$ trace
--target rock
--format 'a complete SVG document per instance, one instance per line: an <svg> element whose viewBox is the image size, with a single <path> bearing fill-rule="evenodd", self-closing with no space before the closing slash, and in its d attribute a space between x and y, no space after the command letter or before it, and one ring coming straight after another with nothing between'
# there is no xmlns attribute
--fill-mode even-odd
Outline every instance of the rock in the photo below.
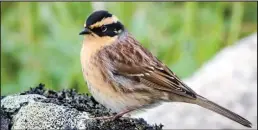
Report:
<svg viewBox="0 0 258 130"><path fill-rule="evenodd" d="M14 123L13 124L12 128L15 129L69 129L67 128L72 129L78 128L76 123L80 120L87 120L89 117L87 113L85 112L80 112L75 109L71 109L68 107L61 106L50 103L33 102L35 103L30 103L27 105L21 108L17 114L12 119ZM86 129L83 127L79 129Z"/></svg>
<svg viewBox="0 0 258 130"><path fill-rule="evenodd" d="M113 120L104 120L94 119L94 117L99 116L109 116L113 114L107 109L103 106L96 102L92 97L85 94L79 94L72 90L65 90L58 92L53 91L44 89L44 85L40 84L39 86L21 94L11 95L5 97L1 97L1 117L1 129L63 129L75 129L104 130L108 129L119 130L123 129L136 130L140 130L144 129L149 130L161 130L163 125L150 125L142 119L136 119L127 117L112 121Z"/></svg>
<svg viewBox="0 0 258 130"><path fill-rule="evenodd" d="M241 40L237 43L222 50L212 59L205 64L191 77L184 80L188 86L189 86L198 93L203 96L239 114L252 122L253 128L257 129L257 33ZM192 128L199 129L208 129L212 128L217 129L245 129L245 127L239 124L206 109L194 105L182 103L165 103L160 106L148 110L144 113L138 113L134 114L134 117L141 117L151 123L161 123L164 125L164 129L188 129Z"/></svg>
<svg viewBox="0 0 258 130"><path fill-rule="evenodd" d="M7 110L4 111L10 112L14 112L21 107L21 105L31 102L35 102L35 100L40 99L45 99L45 97L40 95L34 94L30 94L32 95L11 95L6 97L1 100L1 107Z"/></svg>

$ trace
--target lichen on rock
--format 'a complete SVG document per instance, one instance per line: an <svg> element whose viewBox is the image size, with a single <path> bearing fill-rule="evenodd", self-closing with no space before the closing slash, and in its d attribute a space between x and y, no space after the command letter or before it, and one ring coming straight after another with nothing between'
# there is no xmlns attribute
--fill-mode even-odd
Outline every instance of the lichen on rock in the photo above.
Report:
<svg viewBox="0 0 258 130"><path fill-rule="evenodd" d="M150 125L142 119L131 118L125 117L115 120L102 120L96 119L93 117L104 116L109 116L113 114L107 109L103 106L97 102L90 96L86 94L79 94L74 90L64 90L57 92L50 90L45 90L43 83L38 86L20 94L5 96L7 97L1 97L1 116L1 124L1 129L63 129L75 129L104 130L108 129L117 130L125 129L128 130L158 130L162 129L162 125Z"/></svg>

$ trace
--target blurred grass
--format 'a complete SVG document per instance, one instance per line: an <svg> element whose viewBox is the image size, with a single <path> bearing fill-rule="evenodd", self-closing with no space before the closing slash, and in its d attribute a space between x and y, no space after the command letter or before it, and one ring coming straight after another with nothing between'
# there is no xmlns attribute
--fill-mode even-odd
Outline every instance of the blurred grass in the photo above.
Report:
<svg viewBox="0 0 258 130"><path fill-rule="evenodd" d="M239 39L257 31L257 6L256 2L162 2L158 3L144 2L115 2L101 3L79 2L1 2L1 94L3 95L21 92L42 82L48 87L57 90L65 88L74 88L81 92L87 92L86 84L82 76L79 55L82 37L77 34L83 27L84 19L94 10L98 9L98 5L101 5L114 14L124 23L129 31L145 46L182 78L188 77L205 62L214 56L218 51L227 46L232 44Z"/></svg>

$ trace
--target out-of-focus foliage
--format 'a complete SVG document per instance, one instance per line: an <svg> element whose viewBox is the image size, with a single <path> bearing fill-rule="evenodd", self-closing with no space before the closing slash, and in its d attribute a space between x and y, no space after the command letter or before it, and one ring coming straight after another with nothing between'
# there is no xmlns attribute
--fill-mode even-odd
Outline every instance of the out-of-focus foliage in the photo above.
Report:
<svg viewBox="0 0 258 130"><path fill-rule="evenodd" d="M104 7L118 17L125 25L130 32L146 47L155 55L181 77L185 77L189 76L205 62L211 58L221 49L233 43L237 40L252 33L257 31L257 6L256 2L175 2L154 3L128 2L114 2L102 3L80 2L1 2L1 94L5 95L18 92L23 91L40 83L40 82L53 89L74 88L81 92L87 92L86 84L82 76L80 62L80 49L83 37L77 34L83 29L84 19L94 10Z"/></svg>

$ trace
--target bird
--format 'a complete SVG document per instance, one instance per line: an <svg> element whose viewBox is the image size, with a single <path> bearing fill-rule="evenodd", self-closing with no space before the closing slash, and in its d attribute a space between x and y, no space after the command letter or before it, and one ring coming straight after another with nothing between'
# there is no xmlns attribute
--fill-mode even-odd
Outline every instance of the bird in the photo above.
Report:
<svg viewBox="0 0 258 130"><path fill-rule="evenodd" d="M87 84L89 92L90 92L96 101L115 112L115 115L109 116L113 119L117 119L133 111L156 106L164 102L180 102L198 105L228 118L246 127L250 127L253 125L249 121L237 114L217 104L198 94L184 83L181 79L154 55L140 44L133 35L129 32L118 18L107 10L98 10L91 13L86 20L84 24L83 29L78 35L83 35L82 49L81 47L80 58L83 77ZM104 117L102 119L108 119Z"/></svg>

